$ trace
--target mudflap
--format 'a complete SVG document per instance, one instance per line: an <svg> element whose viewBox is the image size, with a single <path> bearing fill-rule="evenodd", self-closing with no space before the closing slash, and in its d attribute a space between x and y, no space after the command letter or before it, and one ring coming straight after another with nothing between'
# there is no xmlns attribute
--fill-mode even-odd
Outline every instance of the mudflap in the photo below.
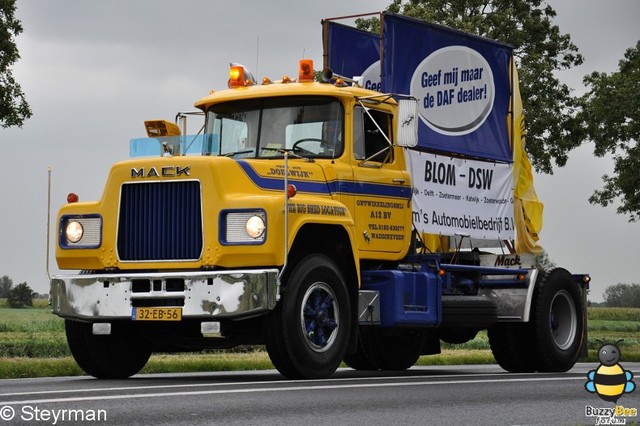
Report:
<svg viewBox="0 0 640 426"><path fill-rule="evenodd" d="M588 358L588 327L587 320L588 322L587 307L587 299L589 287L590 280L590 276L586 274L572 274L574 280L580 287L581 291L583 308L583 312L585 312L584 318L584 322L582 342L579 353L579 358L584 359Z"/></svg>

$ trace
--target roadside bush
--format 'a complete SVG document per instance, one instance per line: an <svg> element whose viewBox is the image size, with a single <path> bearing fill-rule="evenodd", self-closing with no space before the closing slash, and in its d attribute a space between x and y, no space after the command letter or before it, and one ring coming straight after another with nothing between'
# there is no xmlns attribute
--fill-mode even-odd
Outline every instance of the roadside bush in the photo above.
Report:
<svg viewBox="0 0 640 426"><path fill-rule="evenodd" d="M640 308L640 284L632 284L618 283L618 284L610 286L606 289L603 296L606 306L611 307L629 307Z"/></svg>
<svg viewBox="0 0 640 426"><path fill-rule="evenodd" d="M28 286L25 281L14 288L12 288L9 292L7 299L9 307L14 308L33 307L33 299L34 293L32 289Z"/></svg>

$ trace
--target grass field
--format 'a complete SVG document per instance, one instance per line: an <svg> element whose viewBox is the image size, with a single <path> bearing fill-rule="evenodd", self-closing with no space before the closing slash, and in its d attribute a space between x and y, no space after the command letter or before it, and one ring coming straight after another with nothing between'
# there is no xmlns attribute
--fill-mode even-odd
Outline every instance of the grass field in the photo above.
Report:
<svg viewBox="0 0 640 426"><path fill-rule="evenodd" d="M52 314L44 300L36 300L32 309L8 309L5 302L0 299L0 378L40 377L83 374L70 355L65 337L63 320ZM623 340L619 345L622 353L622 362L640 361L640 308L588 308L589 322L589 361L597 361L596 351L601 345L601 341L612 342ZM242 353L222 351L192 354L155 354L143 370L145 373L247 370L269 369L273 367L265 351L258 347L256 350ZM490 364L495 362L490 350L486 332L481 332L474 340L460 345L443 344L442 354L421 357L417 365L476 364Z"/></svg>

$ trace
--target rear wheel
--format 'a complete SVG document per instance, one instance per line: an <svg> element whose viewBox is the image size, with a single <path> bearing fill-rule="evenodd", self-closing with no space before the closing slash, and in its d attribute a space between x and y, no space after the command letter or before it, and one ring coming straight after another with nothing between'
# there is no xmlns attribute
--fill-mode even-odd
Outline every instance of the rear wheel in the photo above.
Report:
<svg viewBox="0 0 640 426"><path fill-rule="evenodd" d="M376 330L374 356L381 370L406 370L415 364L420 357L425 338L425 331L421 330L390 330L381 329Z"/></svg>
<svg viewBox="0 0 640 426"><path fill-rule="evenodd" d="M368 326L360 326L358 332L358 342L357 349L354 353L346 355L344 361L348 366L356 370L378 370L379 366L378 362L374 355L373 340L373 336L374 330Z"/></svg>
<svg viewBox="0 0 640 426"><path fill-rule="evenodd" d="M445 329L456 329L469 328L478 330L486 328L497 322L497 305L489 298L474 296L454 295L444 295L442 298L442 320L441 327Z"/></svg>
<svg viewBox="0 0 640 426"><path fill-rule="evenodd" d="M425 330L407 330L361 327L359 331L359 339L357 351L345 358L345 363L356 370L382 370L395 371L406 370L416 363L422 352L426 334Z"/></svg>
<svg viewBox="0 0 640 426"><path fill-rule="evenodd" d="M533 337L536 345L537 355L537 370L543 372L563 372L572 368L579 356L584 330L584 311L580 289L569 272L561 268L556 268L543 273L535 293L533 302L530 322L533 329Z"/></svg>
<svg viewBox="0 0 640 426"><path fill-rule="evenodd" d="M479 330L471 328L449 328L443 327L438 329L438 337L443 341L450 344L462 344L472 340L477 336Z"/></svg>
<svg viewBox="0 0 640 426"><path fill-rule="evenodd" d="M526 373L536 371L533 348L529 324L523 323L500 323L494 325L488 329L488 337L493 356L498 364L506 371L514 373Z"/></svg>
<svg viewBox="0 0 640 426"><path fill-rule="evenodd" d="M294 268L286 283L280 304L271 314L267 332L267 350L275 367L287 378L297 379L326 378L335 372L344 357L347 346L351 320L349 299L345 283L341 273L333 261L324 255L312 254L302 259Z"/></svg>
<svg viewBox="0 0 640 426"><path fill-rule="evenodd" d="M532 303L529 323L500 323L489 328L488 335L492 351L496 360L501 367L510 372L564 372L573 367L579 356L584 330L584 310L580 290L569 272L561 268L555 268L541 273L537 281Z"/></svg>
<svg viewBox="0 0 640 426"><path fill-rule="evenodd" d="M92 330L92 324L70 320L65 320L65 327L68 345L73 356L80 367L89 375L102 379L122 379L127 378L139 372L147 362L151 354L151 349L128 325L117 323L112 323L112 335L93 335Z"/></svg>

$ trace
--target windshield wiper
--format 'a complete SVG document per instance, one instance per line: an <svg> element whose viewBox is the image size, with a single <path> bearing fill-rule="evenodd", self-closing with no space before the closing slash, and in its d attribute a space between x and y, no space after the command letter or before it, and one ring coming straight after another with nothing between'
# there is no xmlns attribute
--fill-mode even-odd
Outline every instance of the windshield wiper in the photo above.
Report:
<svg viewBox="0 0 640 426"><path fill-rule="evenodd" d="M249 153L253 153L253 150L251 149L247 150L243 150L235 151L227 153L221 154L221 156L228 157L234 157L237 155Z"/></svg>

